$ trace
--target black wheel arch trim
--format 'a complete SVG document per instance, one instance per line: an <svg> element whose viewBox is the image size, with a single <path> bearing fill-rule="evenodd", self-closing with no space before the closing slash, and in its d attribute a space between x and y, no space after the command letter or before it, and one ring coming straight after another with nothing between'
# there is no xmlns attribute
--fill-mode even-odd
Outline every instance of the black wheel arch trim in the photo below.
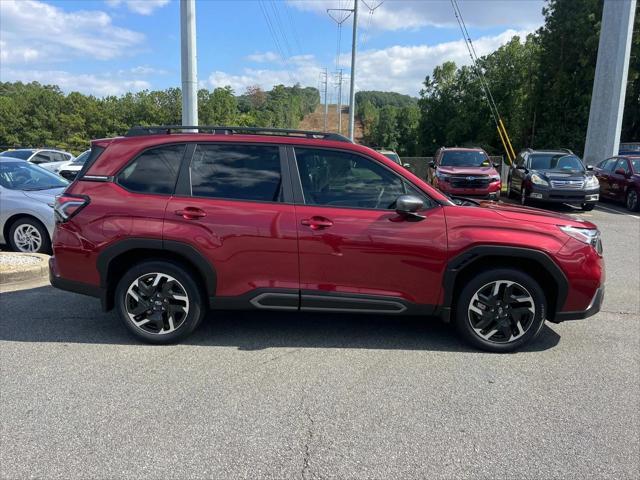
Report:
<svg viewBox="0 0 640 480"><path fill-rule="evenodd" d="M215 270L209 261L196 248L189 244L182 242L170 240L141 238L129 238L118 241L107 247L99 254L97 261L97 267L100 277L100 284L102 289L112 291L116 286L109 285L108 278L109 270L112 260L123 254L133 250L148 250L165 251L182 257L189 261L192 265L202 276L205 282L206 293L208 297L215 295L217 283L217 275ZM107 298L107 304L102 306L107 310L112 308L111 301Z"/></svg>
<svg viewBox="0 0 640 480"><path fill-rule="evenodd" d="M473 247L462 252L449 260L443 278L443 308L450 309L453 305L454 287L457 276L466 268L470 267L479 260L489 257L504 257L523 258L538 262L553 278L557 285L557 298L555 311L548 310L548 314L551 320L559 313L567 298L569 282L565 274L553 259L543 251L521 247L499 246L486 245Z"/></svg>

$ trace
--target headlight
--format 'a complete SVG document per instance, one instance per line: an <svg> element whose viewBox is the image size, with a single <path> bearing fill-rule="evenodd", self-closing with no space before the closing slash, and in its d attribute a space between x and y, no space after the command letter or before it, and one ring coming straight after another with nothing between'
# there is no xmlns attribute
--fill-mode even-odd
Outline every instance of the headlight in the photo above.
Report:
<svg viewBox="0 0 640 480"><path fill-rule="evenodd" d="M602 248L600 240L600 234L599 230L595 229L591 229L575 227L571 226L558 226L562 231L573 238L583 243L591 245L595 249L600 253L602 253Z"/></svg>
<svg viewBox="0 0 640 480"><path fill-rule="evenodd" d="M502 180L500 179L502 178L498 175L493 175L495 176L491 176L491 181L493 182Z"/></svg>
<svg viewBox="0 0 640 480"><path fill-rule="evenodd" d="M531 175L531 182L538 185L549 186L549 183L543 178L539 175L535 173Z"/></svg>
<svg viewBox="0 0 640 480"><path fill-rule="evenodd" d="M449 176L449 175L442 173L438 171L436 171L436 177L440 180L448 180Z"/></svg>
<svg viewBox="0 0 640 480"><path fill-rule="evenodd" d="M592 176L588 177L585 183L585 188L594 188L599 187L599 182L596 176Z"/></svg>

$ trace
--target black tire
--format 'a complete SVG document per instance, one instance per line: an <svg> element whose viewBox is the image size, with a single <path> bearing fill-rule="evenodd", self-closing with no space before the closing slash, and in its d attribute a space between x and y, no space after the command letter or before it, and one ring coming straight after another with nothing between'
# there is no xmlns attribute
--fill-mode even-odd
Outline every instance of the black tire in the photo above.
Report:
<svg viewBox="0 0 640 480"><path fill-rule="evenodd" d="M635 212L640 211L640 193L633 189L629 188L625 197L625 204L628 210Z"/></svg>
<svg viewBox="0 0 640 480"><path fill-rule="evenodd" d="M501 353L514 351L531 341L538 335L543 325L546 314L546 299L543 291L539 285L533 278L521 271L507 268L500 268L487 271L474 276L464 285L455 305L454 322L456 328L461 337L468 343L477 348L492 352ZM523 292L522 287L529 296L529 300L522 303L514 303L513 305L524 306L527 310L525 319L518 311L518 317L512 314L505 313L506 318L500 318L496 311L495 316L487 311L488 317L495 318L505 326L495 327L492 319L485 330L497 331L487 339L482 337L482 328L478 333L472 324L474 315L470 310L476 294L486 288L492 289L495 282L504 282L500 295L504 295L509 283L513 284L509 292ZM502 328L512 332L513 340L507 340ZM522 320L522 333L515 325L515 318ZM483 320L475 324L478 328ZM533 307L533 312L529 311Z"/></svg>
<svg viewBox="0 0 640 480"><path fill-rule="evenodd" d="M115 293L115 305L119 316L131 333L137 338L145 342L155 344L168 344L175 343L185 338L195 330L203 318L206 312L205 298L200 287L194 279L194 275L180 264L162 260L150 260L135 265L123 275L117 285ZM174 301L180 305L169 305L170 308L174 308L175 316L184 315L181 319L176 318L176 324L170 323L171 327L166 327L167 333L157 331L156 320L168 326L168 316L174 317L164 310L146 315L148 311L142 312L142 317L140 321L147 320L147 325L136 325L130 316L131 302L135 301L128 292L135 282L139 285L138 279L149 277L147 281L151 280L155 274L167 276L172 279L158 284L158 288L164 289L164 285L173 284L182 298L186 295L186 301L180 300ZM145 303L152 310L156 308L154 304L159 301L150 295L146 296L140 295ZM186 314L178 312L178 308L186 303L186 309L182 307ZM153 289L153 286L147 285L146 288ZM157 315L149 321L151 315ZM177 298L175 294L169 299ZM139 289L134 293L141 294ZM139 302L135 309L143 303Z"/></svg>
<svg viewBox="0 0 640 480"><path fill-rule="evenodd" d="M20 217L13 222L9 230L9 238L7 239L13 251L20 252L26 252L51 254L51 242L48 231L40 221L31 217ZM35 228L40 238L40 242L39 247L33 250L28 250L19 245L14 238L18 229L21 230Z"/></svg>
<svg viewBox="0 0 640 480"><path fill-rule="evenodd" d="M595 208L595 204L593 203L583 203L581 206L582 210L585 211L591 211Z"/></svg>

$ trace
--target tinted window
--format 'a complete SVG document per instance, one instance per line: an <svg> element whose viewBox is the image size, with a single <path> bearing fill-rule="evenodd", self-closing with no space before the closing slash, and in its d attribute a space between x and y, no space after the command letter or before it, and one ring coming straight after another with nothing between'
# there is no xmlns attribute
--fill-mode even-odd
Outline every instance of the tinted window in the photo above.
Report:
<svg viewBox="0 0 640 480"><path fill-rule="evenodd" d="M442 166L465 167L472 167L489 166L489 160L486 154L480 151L445 151L443 155L440 163Z"/></svg>
<svg viewBox="0 0 640 480"><path fill-rule="evenodd" d="M615 167L615 170L619 169L623 169L625 172L626 173L630 173L628 163L626 159L619 159Z"/></svg>
<svg viewBox="0 0 640 480"><path fill-rule="evenodd" d="M599 166L602 170L609 172L611 172L616 162L616 158L612 158L602 162Z"/></svg>
<svg viewBox="0 0 640 480"><path fill-rule="evenodd" d="M640 158L633 158L631 159L630 159L632 166L634 172L639 173L640 173Z"/></svg>
<svg viewBox="0 0 640 480"><path fill-rule="evenodd" d="M50 156L48 152L41 152L37 154L31 159L32 162L37 164L42 163L48 163L53 161Z"/></svg>
<svg viewBox="0 0 640 480"><path fill-rule="evenodd" d="M6 151L1 153L0 155L3 156L22 159L26 160L33 154L33 150L14 150L12 151Z"/></svg>
<svg viewBox="0 0 640 480"><path fill-rule="evenodd" d="M185 145L172 145L152 149L144 152L121 172L118 177L118 183L129 190L142 193L169 194L173 194L180 165L185 149Z"/></svg>
<svg viewBox="0 0 640 480"><path fill-rule="evenodd" d="M4 161L0 163L0 185L6 188L14 190L33 191L65 187L68 183L66 180L40 167L28 162L6 162Z"/></svg>
<svg viewBox="0 0 640 480"><path fill-rule="evenodd" d="M536 170L584 170L584 167L580 159L574 155L566 154L536 154L531 156L531 169Z"/></svg>
<svg viewBox="0 0 640 480"><path fill-rule="evenodd" d="M395 201L399 195L410 193L426 200L422 194L400 177L376 162L357 155L338 151L300 148L296 148L295 152L305 200L305 204L376 209L389 209L394 208Z"/></svg>
<svg viewBox="0 0 640 480"><path fill-rule="evenodd" d="M279 147L275 146L201 144L196 147L190 168L192 195L196 196L272 202L281 200L282 192L282 183L280 162Z"/></svg>

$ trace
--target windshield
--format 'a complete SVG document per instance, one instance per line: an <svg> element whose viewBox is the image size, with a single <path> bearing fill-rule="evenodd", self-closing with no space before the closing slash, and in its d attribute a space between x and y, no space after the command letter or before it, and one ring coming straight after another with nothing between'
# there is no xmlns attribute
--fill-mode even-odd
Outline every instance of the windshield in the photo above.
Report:
<svg viewBox="0 0 640 480"><path fill-rule="evenodd" d="M401 164L401 161L399 156L395 153L383 153L384 156L390 159L396 163Z"/></svg>
<svg viewBox="0 0 640 480"><path fill-rule="evenodd" d="M91 152L91 150L87 150L81 154L77 157L70 163L73 165L83 165L88 158Z"/></svg>
<svg viewBox="0 0 640 480"><path fill-rule="evenodd" d="M584 167L580 159L574 155L560 154L537 154L531 156L531 164L530 168L533 170L578 170L583 171Z"/></svg>
<svg viewBox="0 0 640 480"><path fill-rule="evenodd" d="M622 153L622 151L633 152L640 152L640 143L622 143L619 145L619 149Z"/></svg>
<svg viewBox="0 0 640 480"><path fill-rule="evenodd" d="M6 188L13 190L33 191L64 187L68 185L68 182L62 178L36 165L25 162L12 162L2 161L0 164L0 185Z"/></svg>
<svg viewBox="0 0 640 480"><path fill-rule="evenodd" d="M640 157L635 157L637 158L633 158L629 159L631 160L632 168L635 173L640 173Z"/></svg>
<svg viewBox="0 0 640 480"><path fill-rule="evenodd" d="M464 167L474 167L489 166L490 164L489 159L484 152L476 151L448 151L443 154L440 164L441 166Z"/></svg>
<svg viewBox="0 0 640 480"><path fill-rule="evenodd" d="M14 150L10 151L7 151L0 153L0 156L7 157L20 158L18 159L27 160L33 154L33 150Z"/></svg>

